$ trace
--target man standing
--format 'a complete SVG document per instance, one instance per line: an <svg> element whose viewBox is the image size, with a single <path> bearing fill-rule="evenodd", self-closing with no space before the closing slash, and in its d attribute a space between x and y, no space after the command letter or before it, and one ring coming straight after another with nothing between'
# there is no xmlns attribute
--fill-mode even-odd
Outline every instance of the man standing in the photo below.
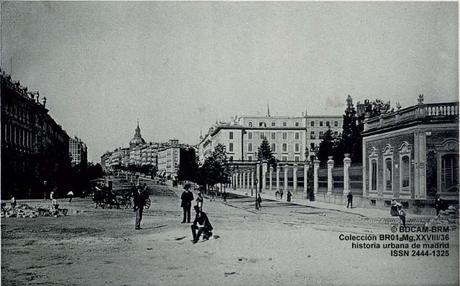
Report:
<svg viewBox="0 0 460 286"><path fill-rule="evenodd" d="M185 184L184 189L185 189L181 196L181 206L183 209L183 219L182 223L190 223L190 219L191 215L190 213L191 209L191 202L192 202L194 198L193 195L190 190L191 186L190 184Z"/></svg>
<svg viewBox="0 0 460 286"><path fill-rule="evenodd" d="M435 201L434 206L436 210L436 216L439 216L440 210L444 209L443 208L443 202L439 194L437 194L436 197Z"/></svg>
<svg viewBox="0 0 460 286"><path fill-rule="evenodd" d="M347 195L347 207L348 209L350 205L351 208L353 208L352 206L353 196L350 190Z"/></svg>
<svg viewBox="0 0 460 286"><path fill-rule="evenodd" d="M198 241L200 237L202 233L203 235L203 240L207 240L212 236L212 232L213 228L209 221L209 220L205 212L204 212L197 206L194 207L196 214L196 216L193 223L191 227L193 239L193 243L199 242Z"/></svg>
<svg viewBox="0 0 460 286"><path fill-rule="evenodd" d="M140 225L142 218L143 211L145 203L145 195L142 191L140 187L137 187L134 192L133 196L134 206L134 211L136 212L136 216L135 229L137 230L141 229Z"/></svg>

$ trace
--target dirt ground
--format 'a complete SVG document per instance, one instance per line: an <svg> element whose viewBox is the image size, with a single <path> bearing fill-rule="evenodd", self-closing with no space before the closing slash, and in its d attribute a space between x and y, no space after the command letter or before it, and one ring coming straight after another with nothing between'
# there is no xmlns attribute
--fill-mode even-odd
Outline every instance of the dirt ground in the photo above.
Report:
<svg viewBox="0 0 460 286"><path fill-rule="evenodd" d="M174 192L164 192L164 186L162 192L153 192L151 209L145 211L141 230L134 230L134 212L129 209L95 209L91 199L76 199L70 204L62 201L63 207L81 210L81 213L58 218L42 217L31 219L8 218L2 220L1 263L2 285L458 285L459 280L458 239L458 229L449 232L449 257L420 256L392 257L389 249L351 249L351 243L339 240L339 234L391 234L391 224L357 215L327 210L291 205L280 202L264 201L261 211L255 211L253 199L237 197L229 198L227 203L205 199L204 207L214 228L214 237L208 241L191 244L190 224L181 224L182 212L179 199Z"/></svg>

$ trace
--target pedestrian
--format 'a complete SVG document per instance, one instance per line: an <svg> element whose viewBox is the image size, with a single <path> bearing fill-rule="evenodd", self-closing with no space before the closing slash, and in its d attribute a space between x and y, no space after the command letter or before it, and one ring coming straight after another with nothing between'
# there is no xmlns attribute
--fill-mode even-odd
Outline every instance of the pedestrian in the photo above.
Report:
<svg viewBox="0 0 460 286"><path fill-rule="evenodd" d="M282 200L283 195L283 191L281 188L280 193L280 199Z"/></svg>
<svg viewBox="0 0 460 286"><path fill-rule="evenodd" d="M70 190L67 194L67 195L69 199L69 202L70 204L73 198L74 194L72 190Z"/></svg>
<svg viewBox="0 0 460 286"><path fill-rule="evenodd" d="M261 209L261 205L262 199L260 194L258 194L256 200L256 208L257 210Z"/></svg>
<svg viewBox="0 0 460 286"><path fill-rule="evenodd" d="M398 205L398 215L403 225L404 228L406 225L406 215L403 209L402 210L402 205Z"/></svg>
<svg viewBox="0 0 460 286"><path fill-rule="evenodd" d="M133 194L133 199L134 205L133 209L136 213L135 229L137 230L141 229L140 225L142 220L143 210L145 205L146 199L145 195L141 188L136 188Z"/></svg>
<svg viewBox="0 0 460 286"><path fill-rule="evenodd" d="M347 207L348 209L350 205L350 208L354 208L352 207L353 197L353 196L351 192L350 190L347 195Z"/></svg>
<svg viewBox="0 0 460 286"><path fill-rule="evenodd" d="M291 200L292 194L290 190L288 190L287 193L287 202L291 202Z"/></svg>
<svg viewBox="0 0 460 286"><path fill-rule="evenodd" d="M201 192L198 192L198 194L196 200L196 207L197 205L200 209L201 210L202 210L203 204L203 197Z"/></svg>
<svg viewBox="0 0 460 286"><path fill-rule="evenodd" d="M225 188L223 191L222 198L223 196L223 201L226 202L227 200L227 194Z"/></svg>
<svg viewBox="0 0 460 286"><path fill-rule="evenodd" d="M11 208L14 209L15 209L15 208L17 204L16 200L14 195L12 195L10 200Z"/></svg>
<svg viewBox="0 0 460 286"><path fill-rule="evenodd" d="M191 215L190 213L191 209L191 202L192 202L194 198L193 195L190 190L191 186L190 184L185 184L184 189L185 189L181 196L181 206L183 209L183 218L182 223L190 223L190 219Z"/></svg>
<svg viewBox="0 0 460 286"><path fill-rule="evenodd" d="M52 202L52 206L54 217L58 217L59 213L59 205L57 199L54 199L53 197Z"/></svg>
<svg viewBox="0 0 460 286"><path fill-rule="evenodd" d="M208 218L206 213L201 210L198 206L195 206L194 209L196 213L196 215L192 225L191 226L192 235L193 239L193 243L199 242L198 241L200 237L202 233L203 235L203 240L207 240L212 236L212 232L213 228Z"/></svg>
<svg viewBox="0 0 460 286"><path fill-rule="evenodd" d="M55 190L58 188L54 187L50 193L50 199L52 202L55 198L54 199L55 194Z"/></svg>
<svg viewBox="0 0 460 286"><path fill-rule="evenodd" d="M440 210L444 209L443 208L443 202L439 194L437 194L435 200L434 207L436 210L436 216L439 216Z"/></svg>
<svg viewBox="0 0 460 286"><path fill-rule="evenodd" d="M275 199L278 199L278 197L280 194L280 193L277 189L275 192Z"/></svg>

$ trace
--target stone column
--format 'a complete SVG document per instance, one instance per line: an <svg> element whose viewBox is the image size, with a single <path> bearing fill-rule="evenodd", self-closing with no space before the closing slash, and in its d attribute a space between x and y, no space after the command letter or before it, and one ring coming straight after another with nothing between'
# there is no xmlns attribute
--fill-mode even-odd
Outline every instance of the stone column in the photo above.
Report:
<svg viewBox="0 0 460 286"><path fill-rule="evenodd" d="M280 167L281 169L280 165L278 165L276 171L276 191L279 191L280 189Z"/></svg>
<svg viewBox="0 0 460 286"><path fill-rule="evenodd" d="M258 191L259 193L260 187L260 183L261 185L260 178L260 163L257 163L256 168L256 190L255 194L257 195Z"/></svg>
<svg viewBox="0 0 460 286"><path fill-rule="evenodd" d="M334 166L333 156L328 156L327 166L328 170L327 175L327 195L331 195L332 194L333 184L332 170Z"/></svg>
<svg viewBox="0 0 460 286"><path fill-rule="evenodd" d="M273 170L273 166L270 166L269 169L269 188L271 194L272 188L272 178Z"/></svg>
<svg viewBox="0 0 460 286"><path fill-rule="evenodd" d="M427 156L426 147L426 132L415 132L414 135L414 191L415 199L426 199L426 154ZM438 168L442 168L439 165Z"/></svg>
<svg viewBox="0 0 460 286"><path fill-rule="evenodd" d="M288 164L284 165L284 194L287 194L288 184Z"/></svg>
<svg viewBox="0 0 460 286"><path fill-rule="evenodd" d="M246 189L246 172L243 171L242 174L242 188L245 189Z"/></svg>
<svg viewBox="0 0 460 286"><path fill-rule="evenodd" d="M304 164L304 190L305 198L307 198L308 192L308 177L309 163L307 160Z"/></svg>
<svg viewBox="0 0 460 286"><path fill-rule="evenodd" d="M297 186L297 164L294 164L293 167L293 192L296 192Z"/></svg>
<svg viewBox="0 0 460 286"><path fill-rule="evenodd" d="M254 172L252 169L250 172L250 182L251 196L253 196L254 186Z"/></svg>
<svg viewBox="0 0 460 286"><path fill-rule="evenodd" d="M320 162L316 157L314 160L314 191L315 197L318 191L318 171Z"/></svg>
<svg viewBox="0 0 460 286"><path fill-rule="evenodd" d="M351 163L350 154L347 153L343 155L346 157L343 160L344 180L343 178L344 184L344 186L343 193L345 197L348 193L350 189L349 176L349 168L351 165Z"/></svg>
<svg viewBox="0 0 460 286"><path fill-rule="evenodd" d="M266 188L266 179L267 169L267 165L268 165L266 161L264 161L262 167L263 165L262 170L262 192L264 192Z"/></svg>
<svg viewBox="0 0 460 286"><path fill-rule="evenodd" d="M249 171L246 171L245 174L246 182L246 186L245 184L247 190L248 188L249 190L249 182L250 176Z"/></svg>

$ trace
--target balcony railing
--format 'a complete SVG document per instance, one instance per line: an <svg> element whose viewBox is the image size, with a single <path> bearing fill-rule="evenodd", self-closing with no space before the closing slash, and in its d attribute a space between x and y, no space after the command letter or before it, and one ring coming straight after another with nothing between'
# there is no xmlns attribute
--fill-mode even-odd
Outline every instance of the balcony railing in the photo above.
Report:
<svg viewBox="0 0 460 286"><path fill-rule="evenodd" d="M445 118L452 118L458 117L459 113L459 102L452 102L450 103L441 103L425 104L421 104L385 114L368 119L365 123L364 131L381 128L419 119L428 118L428 119Z"/></svg>

